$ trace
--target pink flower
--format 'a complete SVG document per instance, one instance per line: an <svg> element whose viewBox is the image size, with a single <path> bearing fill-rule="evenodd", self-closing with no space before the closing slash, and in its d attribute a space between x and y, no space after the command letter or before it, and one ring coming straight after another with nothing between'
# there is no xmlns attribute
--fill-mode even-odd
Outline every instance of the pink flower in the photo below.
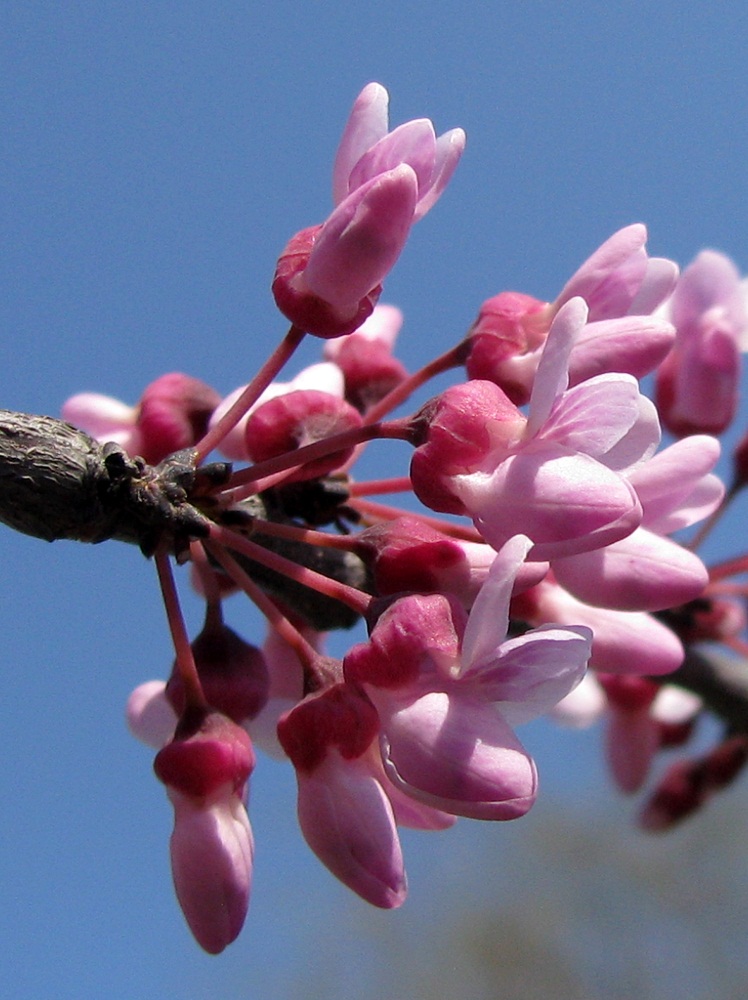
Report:
<svg viewBox="0 0 748 1000"><path fill-rule="evenodd" d="M377 714L370 702L354 689L344 684L338 684L307 698L280 719L278 726L279 740L295 767L298 781L298 817L302 832L310 847L337 878L373 905L388 908L398 907L404 902L407 890L404 867L393 810L385 789L386 780L376 753L376 740L379 729Z"/></svg>
<svg viewBox="0 0 748 1000"><path fill-rule="evenodd" d="M193 720L183 720L173 741L159 752L154 763L156 774L167 787L175 811L175 823L170 846L174 883L179 902L191 931L200 945L211 954L218 954L237 937L243 925L248 906L251 886L254 842L244 804L247 782L256 760L247 733L223 716L213 712Z"/></svg>
<svg viewBox="0 0 748 1000"><path fill-rule="evenodd" d="M515 532L525 533L536 543L531 559L547 560L605 546L631 533L641 521L641 505L624 472L651 456L660 438L655 407L639 393L637 381L628 375L600 375L568 390L568 359L576 336L584 326L587 310L582 299L574 299L562 307L549 333L537 372L526 418L493 383L474 381L448 390L414 419L414 439L419 445L410 464L414 492L432 509L469 514L485 540L497 550Z"/></svg>
<svg viewBox="0 0 748 1000"><path fill-rule="evenodd" d="M387 92L378 84L369 84L357 99L341 140L333 171L334 211L322 225L304 230L292 238L279 259L272 288L279 309L296 327L323 338L337 337L355 331L372 311L381 291L381 284L401 252L413 223L423 216L439 197L457 164L464 147L464 133L458 128L436 139L432 124L425 119L408 122L388 134L387 127Z"/></svg>
<svg viewBox="0 0 748 1000"><path fill-rule="evenodd" d="M588 629L546 626L513 639L507 639L509 603L515 577L532 543L518 535L499 552L468 617L455 600L440 594L405 596L394 601L377 619L368 642L354 647L343 660L346 679L363 687L377 709L382 727L382 751L387 775L397 787L419 801L449 813L481 819L513 819L530 809L538 789L535 765L514 734L512 726L546 712L573 688L583 674L592 637Z"/></svg>
<svg viewBox="0 0 748 1000"><path fill-rule="evenodd" d="M731 424L737 408L741 364L740 353L748 332L748 322L739 272L728 258L714 251L702 251L682 275L668 304L669 315L677 331L675 346L657 372L656 399L664 426L678 436L696 433L721 433Z"/></svg>
<svg viewBox="0 0 748 1000"><path fill-rule="evenodd" d="M261 394L256 401L221 441L220 449L226 457L235 461L249 461L249 452L246 439L246 424L251 414L261 405L277 397L291 392L312 389L324 392L342 400L344 393L344 376L338 365L330 361L309 365L287 382L279 381L272 382ZM220 420L246 389L246 384L234 390L219 403L210 420L211 427Z"/></svg>
<svg viewBox="0 0 748 1000"><path fill-rule="evenodd" d="M196 444L207 430L210 417L220 401L220 396L202 381L177 372L161 376L146 387L137 406L131 407L115 399L96 393L83 393L73 396L62 405L62 418L103 442L114 441L119 444L132 456L139 455L151 464L156 464L172 453Z"/></svg>
<svg viewBox="0 0 748 1000"><path fill-rule="evenodd" d="M417 179L417 199L412 222L422 218L439 198L456 168L465 146L465 132L459 128L452 129L437 138L432 124L428 119L411 120L388 132L388 93L379 83L370 83L360 93L353 106L336 154L333 170L333 200L337 206L362 185L404 163L412 167Z"/></svg>
<svg viewBox="0 0 748 1000"><path fill-rule="evenodd" d="M574 385L590 377L608 372L628 373L638 378L652 371L663 360L673 343L674 330L668 322L648 315L672 292L677 277L678 267L671 261L647 257L645 246L647 234L644 225L636 224L620 230L601 246L576 272L553 303L547 303L520 293L506 291L485 301L469 333L469 353L466 365L469 378L494 380L518 406L528 401L543 346L553 320L563 305L575 297L584 297L589 309L587 324L576 340L569 361L569 384Z"/></svg>

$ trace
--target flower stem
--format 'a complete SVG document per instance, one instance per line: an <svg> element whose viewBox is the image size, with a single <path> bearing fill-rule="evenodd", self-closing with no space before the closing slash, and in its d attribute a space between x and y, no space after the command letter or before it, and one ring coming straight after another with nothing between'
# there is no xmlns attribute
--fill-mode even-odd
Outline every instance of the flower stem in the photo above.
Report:
<svg viewBox="0 0 748 1000"><path fill-rule="evenodd" d="M305 335L304 331L292 325L285 337L231 407L204 436L196 446L196 460L199 464L224 438L236 425L261 394L273 380L293 354Z"/></svg>
<svg viewBox="0 0 748 1000"><path fill-rule="evenodd" d="M295 471L312 461L376 438L398 438L407 440L409 435L409 422L402 420L384 423L370 424L350 429L263 461L234 473L231 478L229 487L218 494L224 503L236 502L270 487L285 478L289 470Z"/></svg>
<svg viewBox="0 0 748 1000"><path fill-rule="evenodd" d="M249 575L226 550L223 545L214 544L209 541L203 544L205 548L215 559L240 588L248 595L282 639L292 648L301 662L304 669L312 671L318 655L312 646L292 623L280 610L272 599L262 591Z"/></svg>
<svg viewBox="0 0 748 1000"><path fill-rule="evenodd" d="M363 592L296 563L275 553L231 530L213 523L210 529L210 538L213 542L242 553L261 565L280 573L297 582L344 604L360 615L365 615L372 597Z"/></svg>
<svg viewBox="0 0 748 1000"><path fill-rule="evenodd" d="M407 399L419 387L435 376L460 365L464 362L466 353L466 343L464 340L411 375L388 393L365 414L365 420L367 424L381 420L384 416Z"/></svg>
<svg viewBox="0 0 748 1000"><path fill-rule="evenodd" d="M175 650L177 667L184 687L186 707L203 710L208 707L202 688L180 606L169 555L164 548L159 548L154 557L170 630Z"/></svg>

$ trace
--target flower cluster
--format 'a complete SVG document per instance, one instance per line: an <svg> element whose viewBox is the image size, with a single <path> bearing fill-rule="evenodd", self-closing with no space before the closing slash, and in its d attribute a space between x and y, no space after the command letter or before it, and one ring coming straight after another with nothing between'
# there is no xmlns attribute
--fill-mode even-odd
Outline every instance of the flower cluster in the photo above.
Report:
<svg viewBox="0 0 748 1000"><path fill-rule="evenodd" d="M255 744L291 762L298 780L298 819L306 842L336 877L376 907L398 907L408 891L398 828L445 829L459 817L512 821L529 811L539 790L536 764L514 729L542 713L579 724L605 716L611 773L626 792L642 787L657 751L689 740L697 718L711 707L727 724L716 746L665 774L641 816L647 827L661 830L694 810L735 775L748 755L744 704L730 714L713 703L719 663L700 644L718 641L744 653L743 589L727 579L747 569L742 561L707 570L685 530L717 515L747 479L741 449L729 492L715 474L721 434L736 415L740 352L748 330L742 283L732 262L708 250L680 274L675 262L648 256L644 225L622 228L581 264L552 302L505 290L487 300L451 348L410 375L392 351L404 317L394 306L377 304L384 280L404 247L410 229L441 197L464 149L465 135L457 128L438 136L426 118L389 129L386 90L370 83L355 101L334 162L332 212L326 220L293 236L278 260L272 288L277 307L292 325L274 353L246 383L223 397L195 378L172 372L149 385L134 408L89 392L68 399L62 417L103 442L115 442L162 508L192 512L178 533L150 517L147 550L154 556L176 649L170 677L139 686L127 704L130 729L158 750L154 767L175 809L171 854L176 894L194 936L208 952L219 952L239 934L249 903L254 847L246 806ZM356 480L354 463L368 443L394 438L410 447L410 464L386 480ZM253 646L224 623L224 604L238 591L248 596L267 619L267 635ZM191 584L206 601L205 624L191 641L181 614L173 562L191 564ZM280 382L281 370L308 334L325 342L320 363ZM363 621L367 633L339 659L325 653L325 633ZM418 395L430 378L454 371L454 384L424 402ZM655 403L642 393L642 377L653 376ZM215 449L231 463L204 464Z"/></svg>

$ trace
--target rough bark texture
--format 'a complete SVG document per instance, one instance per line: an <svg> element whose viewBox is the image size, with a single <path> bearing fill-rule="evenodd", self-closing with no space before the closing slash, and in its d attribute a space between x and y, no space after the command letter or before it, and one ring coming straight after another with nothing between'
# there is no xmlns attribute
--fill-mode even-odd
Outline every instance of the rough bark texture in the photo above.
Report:
<svg viewBox="0 0 748 1000"><path fill-rule="evenodd" d="M82 431L54 418L0 410L0 520L13 529L49 541L63 539L96 542L112 536L118 516L106 497L109 478L104 462L101 445Z"/></svg>

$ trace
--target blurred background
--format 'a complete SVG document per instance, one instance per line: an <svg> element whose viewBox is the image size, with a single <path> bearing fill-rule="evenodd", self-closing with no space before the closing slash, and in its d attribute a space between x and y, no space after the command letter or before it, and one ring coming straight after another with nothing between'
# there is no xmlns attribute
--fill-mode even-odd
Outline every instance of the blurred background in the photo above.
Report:
<svg viewBox="0 0 748 1000"><path fill-rule="evenodd" d="M331 161L350 105L365 82L379 79L391 92L391 122L431 116L439 132L459 124L469 133L466 155L440 204L415 230L382 296L406 312L399 354L412 370L460 338L485 297L510 288L552 299L583 258L623 224L647 222L651 252L686 264L705 245L720 249L748 269L747 9L743 4L543 2L315 3L186 2L5 0L0 6L0 106L2 211L0 407L54 414L73 392L96 389L134 403L147 383L166 371L183 370L226 392L246 381L286 328L268 293L276 257L290 235L329 213ZM125 545L48 544L0 530L0 982L7 1000L63 997L154 1000L374 1000L431 997L579 1000L742 998L748 993L746 781L671 836L651 839L635 829L636 803L622 801L607 781L597 732L567 733L540 721L520 733L539 762L543 795L528 817L508 826L461 822L448 833L404 835L412 894L398 913L376 913L336 883L305 847L295 825L295 784L290 768L262 759L252 780L251 816L257 839L255 889L247 926L238 942L219 958L204 956L190 939L173 896L167 858L172 811L151 771L151 753L129 738L121 718L128 693L138 682L168 674L172 656L152 566ZM247 638L260 640L261 627L243 600L232 600L228 617ZM734 524L707 552L714 558L740 535ZM393 475L390 448L384 448L378 471ZM196 603L186 596L192 631L199 629ZM317 359L313 343L295 367Z"/></svg>

